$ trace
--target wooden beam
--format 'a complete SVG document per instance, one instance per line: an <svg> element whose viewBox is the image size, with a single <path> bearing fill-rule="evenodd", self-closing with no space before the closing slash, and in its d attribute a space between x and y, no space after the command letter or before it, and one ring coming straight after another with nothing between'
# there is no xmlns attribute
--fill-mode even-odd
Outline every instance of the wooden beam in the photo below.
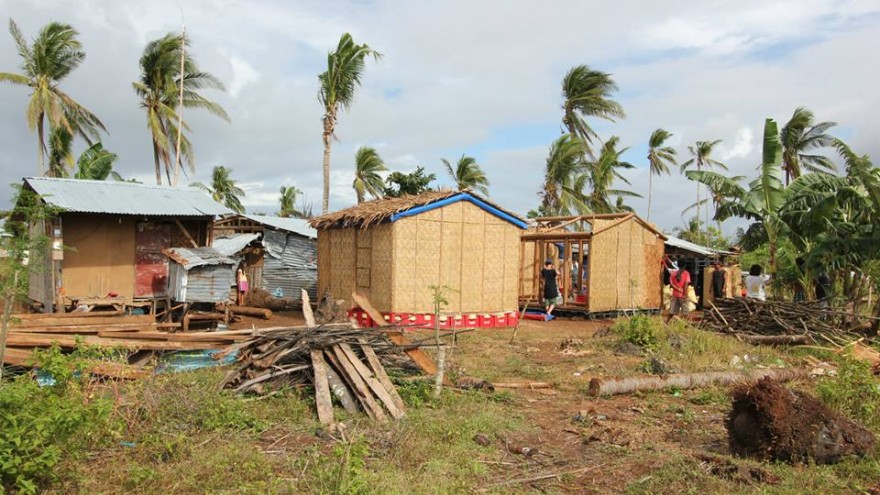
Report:
<svg viewBox="0 0 880 495"><path fill-rule="evenodd" d="M334 421L333 409L327 370L327 365L323 357L323 351L315 349L310 351L314 377L314 382L317 413L320 422L325 425L331 425Z"/></svg>
<svg viewBox="0 0 880 495"><path fill-rule="evenodd" d="M369 388L348 358L338 345L334 345L328 353L332 352L335 358L332 362L338 366L338 370L351 386L351 389L362 404L364 410L370 418L382 422L387 421L387 417L381 407L375 401Z"/></svg>
<svg viewBox="0 0 880 495"><path fill-rule="evenodd" d="M405 405L398 393L396 388L386 373L373 348L363 339L359 339L360 347L365 356L370 367L373 373L386 390L397 408L403 412L405 409Z"/></svg>
<svg viewBox="0 0 880 495"><path fill-rule="evenodd" d="M409 348L404 351L413 361L418 366L428 375L433 375L437 373L436 363L419 348ZM383 327L389 326L389 323L385 321L384 317L371 303L366 297L355 291L352 295L353 302L362 309L375 321L378 326ZM409 340L401 333L397 332L394 333L390 332L385 335L396 345L403 346L410 344Z"/></svg>
<svg viewBox="0 0 880 495"><path fill-rule="evenodd" d="M540 240L549 241L564 242L565 240L580 239L589 239L593 236L593 232L538 232L536 233L525 233L520 236L521 241L536 241Z"/></svg>
<svg viewBox="0 0 880 495"><path fill-rule="evenodd" d="M189 242L190 242L193 248L197 248L199 247L198 243L194 240L188 231L178 218L174 217L173 220Z"/></svg>
<svg viewBox="0 0 880 495"><path fill-rule="evenodd" d="M375 395L383 404L391 416L395 419L400 419L405 417L405 412L399 408L385 387L376 377L372 370L363 364L348 344L339 344L339 348L343 352L355 369Z"/></svg>

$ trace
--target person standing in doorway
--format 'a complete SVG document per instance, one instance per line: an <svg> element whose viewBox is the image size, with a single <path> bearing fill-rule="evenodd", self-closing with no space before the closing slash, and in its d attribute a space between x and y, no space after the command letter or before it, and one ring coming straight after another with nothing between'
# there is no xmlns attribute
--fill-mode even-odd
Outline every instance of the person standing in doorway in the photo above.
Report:
<svg viewBox="0 0 880 495"><path fill-rule="evenodd" d="M667 317L667 323L676 315L687 313L686 304L688 289L691 283L691 278L688 271L679 267L677 261L673 261L667 266L670 276L670 285L672 289L672 297L671 297L669 314Z"/></svg>
<svg viewBox="0 0 880 495"><path fill-rule="evenodd" d="M714 262L714 270L712 274L712 286L714 299L725 299L726 279L726 271L719 259Z"/></svg>
<svg viewBox="0 0 880 495"><path fill-rule="evenodd" d="M559 275L554 266L552 259L547 259L541 273L543 281L543 295L546 313L550 316L559 303L560 298L558 281Z"/></svg>

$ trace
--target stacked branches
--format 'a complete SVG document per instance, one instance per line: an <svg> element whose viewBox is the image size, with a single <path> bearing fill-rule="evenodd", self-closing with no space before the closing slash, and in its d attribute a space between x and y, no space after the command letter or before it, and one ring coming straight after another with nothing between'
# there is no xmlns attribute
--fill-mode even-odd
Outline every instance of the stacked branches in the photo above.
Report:
<svg viewBox="0 0 880 495"><path fill-rule="evenodd" d="M822 340L845 346L850 340L846 332L835 326L835 312L822 306L820 302L763 301L746 298L717 300L705 313L702 326L723 333L732 334L747 342L754 343L781 344L805 344Z"/></svg>
<svg viewBox="0 0 880 495"><path fill-rule="evenodd" d="M319 421L326 424L333 423L332 395L348 412L364 411L371 419L385 421L390 417L397 419L405 416L404 405L386 372L384 363L402 368L409 364L403 352L418 346L414 344L399 346L389 339L389 331L393 333L395 329L366 329L354 328L349 323L330 323L315 327L300 327L275 330L263 333L247 342L230 347L227 352L239 351L239 366L228 374L222 382L222 387L241 393L248 392L260 393L285 386L312 386L315 391Z"/></svg>

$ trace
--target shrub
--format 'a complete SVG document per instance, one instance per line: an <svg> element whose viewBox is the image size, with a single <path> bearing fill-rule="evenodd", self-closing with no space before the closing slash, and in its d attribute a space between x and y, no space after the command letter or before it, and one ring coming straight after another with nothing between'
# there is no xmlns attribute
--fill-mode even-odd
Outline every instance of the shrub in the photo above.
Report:
<svg viewBox="0 0 880 495"><path fill-rule="evenodd" d="M30 494L37 493L40 487L56 478L55 468L63 456L75 456L86 447L85 438L104 432L112 405L104 399L89 398L84 377L79 371L83 366L76 359L63 356L57 347L37 355L37 362L45 376L51 376L52 385L40 386L30 374L17 376L13 381L0 383L0 487L6 491Z"/></svg>
<svg viewBox="0 0 880 495"><path fill-rule="evenodd" d="M827 405L861 422L876 433L880 433L880 382L873 376L869 365L848 356L842 356L837 359L838 365L837 377L828 377L819 382L817 389L820 399Z"/></svg>
<svg viewBox="0 0 880 495"><path fill-rule="evenodd" d="M612 328L613 332L619 336L622 340L633 344L643 348L650 349L656 347L658 339L658 334L653 319L648 316L642 315L637 315L631 318L622 318L617 320Z"/></svg>

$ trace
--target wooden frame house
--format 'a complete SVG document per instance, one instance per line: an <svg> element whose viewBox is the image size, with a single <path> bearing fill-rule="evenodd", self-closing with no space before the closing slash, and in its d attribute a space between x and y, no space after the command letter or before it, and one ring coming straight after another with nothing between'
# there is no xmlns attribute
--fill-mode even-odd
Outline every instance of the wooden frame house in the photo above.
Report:
<svg viewBox="0 0 880 495"><path fill-rule="evenodd" d="M590 215L535 218L535 226L521 236L521 251L520 302L542 307L543 289L541 273L545 260L552 260L560 274L560 290L563 300L559 309L599 314L631 310L658 310L661 305L662 261L666 236L652 225L632 213L616 213Z"/></svg>
<svg viewBox="0 0 880 495"><path fill-rule="evenodd" d="M517 313L520 235L527 225L523 219L470 192L436 191L419 195L375 200L313 219L310 224L318 230L318 294L328 290L334 299L352 300L351 294L356 291L368 297L377 310L396 323L429 323L434 311L433 287L444 288L446 302L442 311L453 316L442 321L447 326L507 326L513 324Z"/></svg>
<svg viewBox="0 0 880 495"><path fill-rule="evenodd" d="M52 241L52 248L43 259L31 259L37 269L31 270L29 295L45 312L62 311L67 307L84 304L123 306L133 304L148 305L154 310L156 301L168 299L169 260L162 250L174 247L202 247L210 245L211 223L215 216L231 212L199 189L163 187L124 182L32 177L23 179L23 187L38 194L45 203L61 210L52 220L41 221L30 226L32 234L47 235Z"/></svg>

